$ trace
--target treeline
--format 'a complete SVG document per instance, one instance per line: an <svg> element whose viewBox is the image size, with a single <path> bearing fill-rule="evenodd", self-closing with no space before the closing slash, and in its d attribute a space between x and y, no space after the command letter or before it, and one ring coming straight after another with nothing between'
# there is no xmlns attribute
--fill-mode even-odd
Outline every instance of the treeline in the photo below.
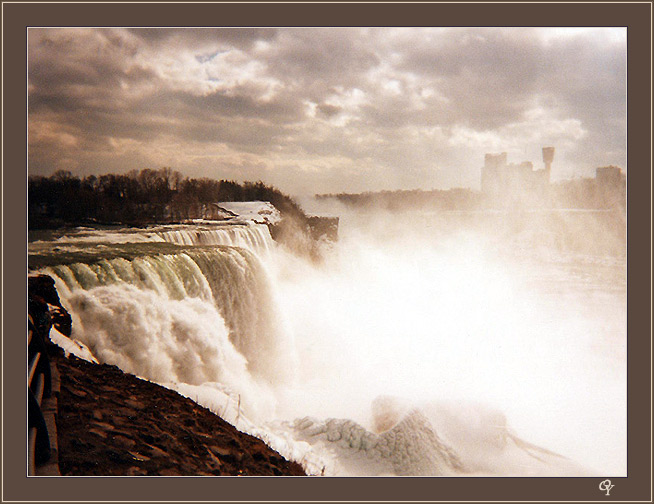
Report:
<svg viewBox="0 0 654 504"><path fill-rule="evenodd" d="M550 184L539 192L523 190L515 190L509 187L504 188L497 194L490 194L463 188L455 188L447 190L405 190L353 193L323 194L315 196L319 199L335 199L351 207L367 209L380 209L388 211L434 210L439 211L463 211L497 209L527 209L531 208L550 209L572 209L619 210L626 211L626 188L624 178L615 177L611 179L586 178L562 181Z"/></svg>
<svg viewBox="0 0 654 504"><path fill-rule="evenodd" d="M169 168L155 169L145 169L122 174L92 175L82 178L73 175L68 171L59 171L50 176L30 176L28 182L29 229L52 228L69 224L93 223L139 225L179 222L189 219L206 217L210 204L223 201L269 201L287 218L304 224L308 218L293 199L276 189L261 182L247 182L240 184L233 181L204 178L196 179L187 177Z"/></svg>
<svg viewBox="0 0 654 504"><path fill-rule="evenodd" d="M382 209L390 211L406 211L427 208L437 210L471 210L480 205L480 194L468 189L455 188L448 190L403 190L356 193L346 193L315 195L319 199L325 199L332 198L350 206L374 209Z"/></svg>

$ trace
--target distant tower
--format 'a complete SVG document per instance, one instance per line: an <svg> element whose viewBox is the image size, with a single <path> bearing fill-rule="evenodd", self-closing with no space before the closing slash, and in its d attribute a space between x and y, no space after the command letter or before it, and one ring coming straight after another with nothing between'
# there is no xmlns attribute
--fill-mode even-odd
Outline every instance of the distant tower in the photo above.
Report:
<svg viewBox="0 0 654 504"><path fill-rule="evenodd" d="M548 183L550 179L551 165L554 157L555 149L554 147L542 147L542 153L543 161L545 165L546 176Z"/></svg>
<svg viewBox="0 0 654 504"><path fill-rule="evenodd" d="M551 170L551 164L553 161L555 151L555 147L543 147L542 150L542 155L546 170L549 171Z"/></svg>

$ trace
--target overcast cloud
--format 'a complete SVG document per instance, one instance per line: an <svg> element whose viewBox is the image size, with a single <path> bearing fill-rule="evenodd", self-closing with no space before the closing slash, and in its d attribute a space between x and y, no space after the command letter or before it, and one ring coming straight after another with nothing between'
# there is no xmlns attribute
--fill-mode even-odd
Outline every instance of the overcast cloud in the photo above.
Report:
<svg viewBox="0 0 654 504"><path fill-rule="evenodd" d="M427 28L328 28L324 29L30 29L28 34L29 76L29 173L47 175L63 168L81 176L168 166L189 176L266 181L293 195L390 189L479 187L484 153L507 151L512 162L532 161L537 168L542 167L541 147L551 145L557 149L552 169L552 179L593 176L596 167L615 163L626 171L626 29Z"/></svg>

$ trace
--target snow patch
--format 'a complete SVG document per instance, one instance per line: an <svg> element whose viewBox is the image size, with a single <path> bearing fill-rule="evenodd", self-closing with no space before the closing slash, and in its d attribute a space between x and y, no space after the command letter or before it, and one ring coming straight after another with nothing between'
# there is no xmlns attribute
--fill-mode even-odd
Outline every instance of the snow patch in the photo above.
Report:
<svg viewBox="0 0 654 504"><path fill-rule="evenodd" d="M83 360L97 364L99 363L87 346L75 339L68 338L60 332L53 326L50 331L50 340L55 344L63 349L66 357L67 357L71 354Z"/></svg>
<svg viewBox="0 0 654 504"><path fill-rule="evenodd" d="M251 221L256 223L277 224L281 219L281 214L270 202L262 201L249 201L245 202L222 202L216 203L216 206L235 216L229 220L239 221Z"/></svg>

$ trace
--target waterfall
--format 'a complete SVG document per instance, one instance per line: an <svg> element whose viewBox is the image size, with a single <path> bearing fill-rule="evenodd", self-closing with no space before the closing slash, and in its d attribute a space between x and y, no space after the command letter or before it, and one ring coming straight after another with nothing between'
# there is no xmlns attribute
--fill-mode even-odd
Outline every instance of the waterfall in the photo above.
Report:
<svg viewBox="0 0 654 504"><path fill-rule="evenodd" d="M244 248L264 259L269 256L275 245L267 225L254 223L230 224L209 223L200 225L175 225L155 226L146 228L94 229L81 227L71 230L49 232L47 238L29 242L29 264L32 269L53 265L77 262L91 263L107 258L121 257L129 259L139 256L158 254L165 252L173 253L177 250L175 246L189 247L206 246L227 246Z"/></svg>
<svg viewBox="0 0 654 504"><path fill-rule="evenodd" d="M252 223L245 225L232 225L213 228L192 229L186 228L181 228L161 231L157 233L164 241L181 245L224 245L245 248L256 253L265 253L270 252L274 242L266 225Z"/></svg>
<svg viewBox="0 0 654 504"><path fill-rule="evenodd" d="M489 237L469 229L454 233L446 226L460 226L419 215L409 219L353 221L321 264L310 263L275 246L266 225L197 224L156 226L145 229L75 229L29 245L29 268L53 276L62 302L73 318L73 338L88 346L98 360L169 387L212 409L237 427L263 439L286 456L302 461L313 473L333 475L446 474L553 476L586 474L593 463L620 471L623 466L626 429L625 403L626 294L622 256L524 255L511 246L508 254ZM383 404L378 416L375 408L381 395L396 398L399 406ZM595 440L605 432L608 424L612 437L598 445ZM596 387L603 395L586 393Z"/></svg>
<svg viewBox="0 0 654 504"><path fill-rule="evenodd" d="M79 262L49 266L42 271L54 277L63 303L70 309L74 318L74 336L88 346L101 361L118 365L123 369L156 381L178 381L194 384L210 381L234 382L245 370L255 378L277 383L288 378L292 366L288 364L291 352L288 347L267 273L257 257L247 249L232 247L182 247L179 253L141 256L130 259L120 257L89 263Z"/></svg>

